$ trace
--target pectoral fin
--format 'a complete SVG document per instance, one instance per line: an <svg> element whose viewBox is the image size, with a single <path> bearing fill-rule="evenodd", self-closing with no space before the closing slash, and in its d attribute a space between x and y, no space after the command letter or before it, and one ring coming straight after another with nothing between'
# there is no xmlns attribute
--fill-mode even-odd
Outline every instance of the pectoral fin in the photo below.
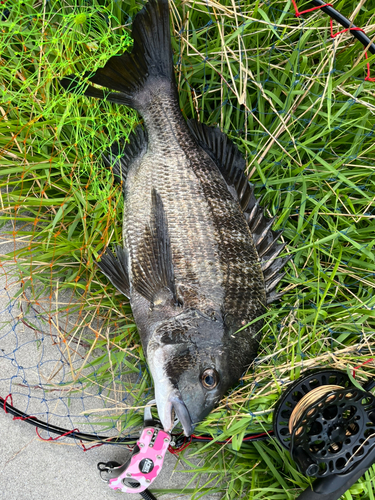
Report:
<svg viewBox="0 0 375 500"><path fill-rule="evenodd" d="M157 306L162 307L167 301L177 303L170 240L168 229L168 224L161 197L154 188L152 191L152 202L150 222L146 225L143 240L137 252L138 256L132 263L132 285L135 290L150 302L152 307Z"/></svg>

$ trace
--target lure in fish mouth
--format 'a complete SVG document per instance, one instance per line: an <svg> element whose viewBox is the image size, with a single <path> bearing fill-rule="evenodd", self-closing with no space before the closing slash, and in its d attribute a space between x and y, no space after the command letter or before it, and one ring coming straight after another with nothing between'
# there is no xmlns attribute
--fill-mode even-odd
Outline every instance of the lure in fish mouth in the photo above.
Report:
<svg viewBox="0 0 375 500"><path fill-rule="evenodd" d="M179 419L187 436L193 432L194 425L206 417L229 388L238 382L241 375L256 357L262 321L258 319L265 311L265 306L282 296L274 290L285 273L281 272L289 258L278 257L286 245L278 243L280 232L271 231L273 220L265 217L245 174L246 164L238 149L220 129L209 127L194 120L185 121L180 110L174 72L167 0L150 0L134 19L132 33L134 40L132 51L110 58L105 65L94 73L88 67L84 77L97 86L85 85L84 95L132 107L140 113L144 126L138 126L126 144L114 144L104 159L105 166L111 169L115 180L121 183L124 196L123 245L116 248L116 255L106 248L98 260L98 267L129 300L154 382L158 413L166 431L171 431L175 414ZM83 84L72 74L60 82L66 90L74 91Z"/></svg>

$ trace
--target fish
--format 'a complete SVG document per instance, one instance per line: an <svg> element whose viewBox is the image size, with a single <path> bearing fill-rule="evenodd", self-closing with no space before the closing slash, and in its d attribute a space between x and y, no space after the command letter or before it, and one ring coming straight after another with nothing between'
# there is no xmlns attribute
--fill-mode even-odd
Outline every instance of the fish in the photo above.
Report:
<svg viewBox="0 0 375 500"><path fill-rule="evenodd" d="M131 107L139 113L143 121L130 136L129 142L115 143L103 158L105 167L111 169L116 180L121 183L124 198L123 243L112 251L108 246L96 263L101 271L124 296L129 299L153 381L158 415L164 430L170 432L177 416L186 436L191 436L196 425L208 415L231 387L236 384L257 355L263 322L261 318L269 304L280 298L276 287L285 274L284 268L290 257L279 257L286 244L279 242L281 231L272 230L274 219L266 216L246 175L246 163L237 146L217 127L210 127L193 119L186 122L180 110L173 63L168 0L150 0L133 20L132 33L134 44L131 51L111 57L102 68L84 73L86 80L84 95ZM82 81L74 74L61 79L61 86L67 91L76 92Z"/></svg>

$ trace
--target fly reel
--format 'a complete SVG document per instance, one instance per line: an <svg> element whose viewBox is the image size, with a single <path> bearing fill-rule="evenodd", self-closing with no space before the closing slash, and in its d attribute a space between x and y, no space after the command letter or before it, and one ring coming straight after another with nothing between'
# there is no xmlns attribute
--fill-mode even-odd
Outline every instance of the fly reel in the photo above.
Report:
<svg viewBox="0 0 375 500"><path fill-rule="evenodd" d="M337 370L321 370L308 373L294 383L282 394L274 415L274 432L283 447L287 449L298 466L301 472L309 476L322 478L330 475L345 474L357 466L360 461L364 459L375 443L375 397L364 389L359 389L352 384L347 374Z"/></svg>

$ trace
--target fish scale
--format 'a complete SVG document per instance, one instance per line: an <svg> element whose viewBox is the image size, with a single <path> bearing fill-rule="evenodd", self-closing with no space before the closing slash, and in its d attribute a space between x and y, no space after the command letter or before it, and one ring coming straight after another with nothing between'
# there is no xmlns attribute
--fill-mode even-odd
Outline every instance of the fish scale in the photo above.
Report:
<svg viewBox="0 0 375 500"><path fill-rule="evenodd" d="M209 220L209 213L199 185L193 176L189 168L179 168L179 178L177 183L173 181L175 177L174 166L170 167L163 162L158 161L157 155L151 161L146 154L144 161L143 175L137 179L129 178L126 209L124 216L124 238L131 255L138 259L142 258L138 251L138 246L141 241L146 221L150 218L149 213L151 209L151 189L149 179L153 179L152 185L162 197L164 207L167 214L169 232L171 240L172 250L173 260L176 283L201 288L203 296L208 295L211 287L216 287L217 280L220 275L219 266L211 266L209 262L215 263L214 255L218 253L213 227L204 223ZM139 219L133 214L141 211L145 218ZM168 180L172 180L171 184L173 189L169 189ZM160 170L164 175L157 176Z"/></svg>
<svg viewBox="0 0 375 500"><path fill-rule="evenodd" d="M89 85L84 92L87 96L102 98L137 109L143 120L143 126L138 126L127 145L114 144L103 160L121 184L124 195L123 246L118 247L115 256L107 247L97 265L119 290L129 299L155 387L157 409L165 431L170 431L176 413L187 437L192 434L195 424L206 416L230 387L234 385L257 355L263 313L267 304L279 298L280 294L273 291L283 274L279 273L289 258L278 258L285 246L277 243L280 233L271 230L272 221L266 218L245 175L246 164L236 146L219 130L194 121L185 122L180 110L173 65L167 0L150 0L135 18L132 31L134 42L132 52L110 58L102 69L84 74L92 83L109 88L110 92ZM63 87L71 91L80 83L71 75L62 81Z"/></svg>
<svg viewBox="0 0 375 500"><path fill-rule="evenodd" d="M129 173L126 190L126 209L124 215L124 240L130 251L130 255L139 258L138 243L142 241L145 222L149 220L151 207L151 186L156 189L162 198L168 221L168 227L172 245L172 254L176 283L183 286L200 290L201 306L203 310L214 307L217 311L221 309L223 292L221 285L223 278L223 267L219 260L218 235L212 223L212 213L205 197L199 177L192 167L192 159L188 156L189 150L196 147L192 140L186 142L186 137L189 133L177 107L162 99L161 102L155 99L152 108L147 110L144 115L149 137L150 150L141 161L140 167L133 173ZM204 151L195 160L198 167L204 158ZM168 124L175 132L170 139L166 130ZM142 213L142 218L131 215ZM169 119L163 119L168 112ZM204 297L208 303L203 303ZM154 116L161 117L155 120Z"/></svg>

